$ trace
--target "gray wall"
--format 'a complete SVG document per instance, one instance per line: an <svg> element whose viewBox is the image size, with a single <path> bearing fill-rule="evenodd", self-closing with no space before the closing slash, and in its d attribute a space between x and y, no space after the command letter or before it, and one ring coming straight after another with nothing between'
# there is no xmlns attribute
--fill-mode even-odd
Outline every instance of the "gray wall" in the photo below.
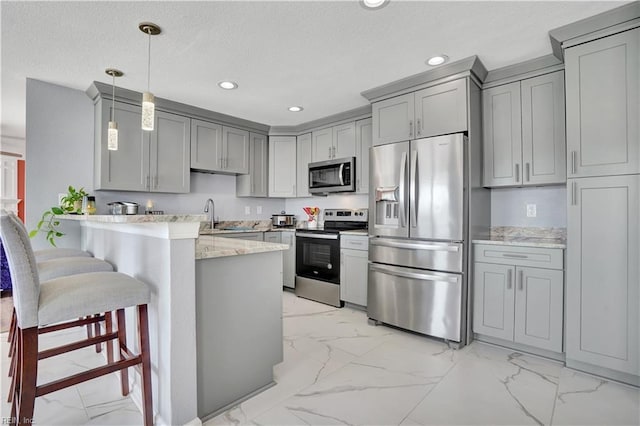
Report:
<svg viewBox="0 0 640 426"><path fill-rule="evenodd" d="M207 198L215 200L215 213L221 220L242 219L268 219L285 208L285 202L281 199L251 198L235 198L235 176L191 173L191 194L169 194L111 191L93 191L93 103L84 92L28 78L27 84L26 122L26 220L28 229L33 229L44 211L57 204L58 194L66 192L67 186L84 187L86 191L95 195L99 214L107 214L107 202L119 200L138 202L144 207L148 199L153 201L155 209L171 213L201 213ZM63 230L67 235L60 240L60 247L75 246L79 243L79 228L77 223L63 223ZM43 238L33 238L34 249L50 247ZM262 207L262 214L257 214L257 206ZM250 214L245 214L245 207L249 207Z"/></svg>
<svg viewBox="0 0 640 426"><path fill-rule="evenodd" d="M491 226L562 227L566 227L567 222L566 199L566 186L548 186L544 187L518 188L491 189ZM526 204L536 204L537 215L534 219L526 216Z"/></svg>

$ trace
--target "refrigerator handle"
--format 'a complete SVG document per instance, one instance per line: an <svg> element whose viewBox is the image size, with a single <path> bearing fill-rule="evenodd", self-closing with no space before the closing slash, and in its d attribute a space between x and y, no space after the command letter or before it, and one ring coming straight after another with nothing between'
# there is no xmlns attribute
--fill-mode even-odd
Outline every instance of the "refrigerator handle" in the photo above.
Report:
<svg viewBox="0 0 640 426"><path fill-rule="evenodd" d="M417 165L418 158L417 151L413 151L412 154L411 177L410 182L410 206L411 226L415 228L417 225L417 220L418 190L417 171L418 163Z"/></svg>
<svg viewBox="0 0 640 426"><path fill-rule="evenodd" d="M370 270L379 272L394 276L412 279L431 281L435 281L457 283L459 282L459 277L450 273L450 276L440 275L433 275L425 273L409 272L413 270L402 270L399 268L382 264L370 263L369 266Z"/></svg>
<svg viewBox="0 0 640 426"><path fill-rule="evenodd" d="M406 172L407 156L407 152L403 152L401 159L400 171L399 194L399 200L398 198L400 221L400 225L402 228L406 227Z"/></svg>

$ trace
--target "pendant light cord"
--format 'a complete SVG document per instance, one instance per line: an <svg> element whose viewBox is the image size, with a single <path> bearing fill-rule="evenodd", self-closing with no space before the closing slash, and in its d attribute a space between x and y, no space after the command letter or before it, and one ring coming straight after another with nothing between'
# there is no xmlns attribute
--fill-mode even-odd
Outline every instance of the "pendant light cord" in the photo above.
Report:
<svg viewBox="0 0 640 426"><path fill-rule="evenodd" d="M111 114L112 116L112 120L110 121L115 121L115 74L117 73L113 72L112 73L112 110Z"/></svg>
<svg viewBox="0 0 640 426"><path fill-rule="evenodd" d="M148 38L148 83L147 92L150 92L150 60L151 52L150 48L151 40L151 28L147 28Z"/></svg>

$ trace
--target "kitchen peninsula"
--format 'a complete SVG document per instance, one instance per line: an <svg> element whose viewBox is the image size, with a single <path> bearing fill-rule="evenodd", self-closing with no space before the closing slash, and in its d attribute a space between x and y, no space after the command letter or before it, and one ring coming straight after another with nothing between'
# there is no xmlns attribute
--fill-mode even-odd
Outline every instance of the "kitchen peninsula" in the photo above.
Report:
<svg viewBox="0 0 640 426"><path fill-rule="evenodd" d="M200 424L202 419L228 405L272 384L272 367L282 360L281 292L282 288L282 250L288 249L286 245L199 235L200 222L206 220L205 215L142 215L120 216L104 215L86 216L64 215L61 219L80 222L81 231L81 248L113 264L117 271L130 275L148 284L152 288L149 309L154 414L156 424ZM140 390L136 383L133 387L133 398L139 406ZM127 312L127 323L135 324L134 312ZM251 350L257 340L261 351ZM136 341L132 332L128 339Z"/></svg>

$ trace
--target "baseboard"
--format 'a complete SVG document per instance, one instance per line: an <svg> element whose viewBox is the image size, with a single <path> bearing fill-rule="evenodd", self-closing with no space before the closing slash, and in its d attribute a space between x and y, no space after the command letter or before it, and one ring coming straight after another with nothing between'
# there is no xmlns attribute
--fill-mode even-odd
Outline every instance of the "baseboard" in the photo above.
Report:
<svg viewBox="0 0 640 426"><path fill-rule="evenodd" d="M278 384L273 380L272 382L258 389L231 403L217 410L212 413L205 416L201 419L202 422L206 422L211 419L232 408L251 398L260 393Z"/></svg>
<svg viewBox="0 0 640 426"><path fill-rule="evenodd" d="M603 367L596 366L583 362L570 359L567 359L565 364L568 368L610 380L611 380L636 387L640 387L640 376L633 375L628 373L621 372Z"/></svg>
<svg viewBox="0 0 640 426"><path fill-rule="evenodd" d="M559 353L522 344L515 342L508 341L484 335L480 334L474 333L474 340L518 351L562 362L565 362L565 353Z"/></svg>

